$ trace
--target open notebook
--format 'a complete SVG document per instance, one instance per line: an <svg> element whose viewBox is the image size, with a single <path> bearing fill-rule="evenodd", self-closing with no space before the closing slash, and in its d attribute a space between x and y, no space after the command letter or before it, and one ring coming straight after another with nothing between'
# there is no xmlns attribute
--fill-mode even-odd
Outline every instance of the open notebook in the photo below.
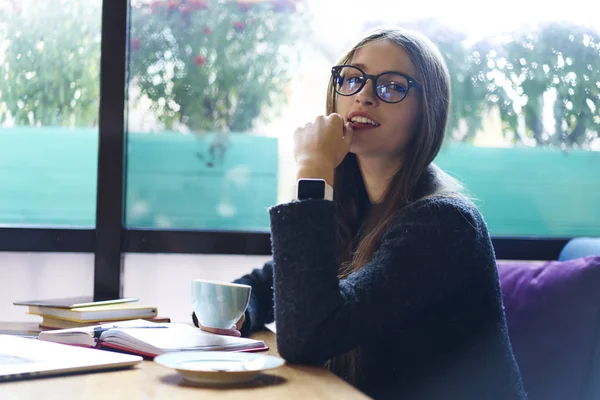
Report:
<svg viewBox="0 0 600 400"><path fill-rule="evenodd" d="M268 350L266 344L260 340L212 334L203 331L190 325L179 323L155 323L144 320L130 320L116 323L80 328L46 331L40 332L38 339L48 341L83 346L114 349L147 357L152 357L169 352L194 350L215 351L257 351Z"/></svg>

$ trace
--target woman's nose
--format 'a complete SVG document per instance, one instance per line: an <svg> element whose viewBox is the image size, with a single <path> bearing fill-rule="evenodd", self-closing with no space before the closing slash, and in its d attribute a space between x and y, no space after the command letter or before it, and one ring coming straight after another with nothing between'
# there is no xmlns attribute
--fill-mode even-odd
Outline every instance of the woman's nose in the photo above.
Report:
<svg viewBox="0 0 600 400"><path fill-rule="evenodd" d="M360 91L355 95L356 101L366 105L374 105L377 100L374 89L374 83L372 79L368 78L367 77L367 81Z"/></svg>

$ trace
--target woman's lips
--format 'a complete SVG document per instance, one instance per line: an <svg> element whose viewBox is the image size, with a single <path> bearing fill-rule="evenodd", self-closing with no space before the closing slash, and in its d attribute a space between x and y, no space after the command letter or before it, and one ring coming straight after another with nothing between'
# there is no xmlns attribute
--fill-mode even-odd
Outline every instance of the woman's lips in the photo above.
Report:
<svg viewBox="0 0 600 400"><path fill-rule="evenodd" d="M352 123L353 130L365 130L374 129L378 127L369 123L352 122L351 125Z"/></svg>
<svg viewBox="0 0 600 400"><path fill-rule="evenodd" d="M367 130L375 128L381 125L380 123L372 117L369 113L364 110L354 110L348 114L347 120L352 123L353 129L358 130Z"/></svg>

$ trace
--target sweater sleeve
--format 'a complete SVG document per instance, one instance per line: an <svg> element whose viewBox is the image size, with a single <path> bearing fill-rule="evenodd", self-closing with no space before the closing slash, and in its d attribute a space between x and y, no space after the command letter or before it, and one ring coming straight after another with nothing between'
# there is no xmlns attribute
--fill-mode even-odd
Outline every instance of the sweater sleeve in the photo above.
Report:
<svg viewBox="0 0 600 400"><path fill-rule="evenodd" d="M247 336L252 332L261 329L265 324L273 322L274 318L273 293L273 264L270 260L261 268L256 268L250 273L234 281L235 283L246 284L252 287L251 295L248 307L245 314L245 320L241 330L242 336Z"/></svg>
<svg viewBox="0 0 600 400"><path fill-rule="evenodd" d="M451 267L462 263L454 261L465 253L471 254L479 250L477 242L489 237L480 215L463 200L432 199L418 202L408 207L391 225L382 238L380 246L369 263L343 280L339 281L335 247L335 212L333 203L325 200L309 200L279 205L270 209L274 265L275 309L278 349L282 357L292 362L318 364L367 342L374 341L405 323L422 312L440 303L457 291L464 290L471 274L470 267L461 268Z"/></svg>

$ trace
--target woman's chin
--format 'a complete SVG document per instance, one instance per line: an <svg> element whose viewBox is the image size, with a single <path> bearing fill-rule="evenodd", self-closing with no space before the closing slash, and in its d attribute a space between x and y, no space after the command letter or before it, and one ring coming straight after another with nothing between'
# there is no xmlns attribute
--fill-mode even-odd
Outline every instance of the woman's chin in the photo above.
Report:
<svg viewBox="0 0 600 400"><path fill-rule="evenodd" d="M357 156L365 155L369 154L369 149L362 143L353 139L349 152L354 154Z"/></svg>

